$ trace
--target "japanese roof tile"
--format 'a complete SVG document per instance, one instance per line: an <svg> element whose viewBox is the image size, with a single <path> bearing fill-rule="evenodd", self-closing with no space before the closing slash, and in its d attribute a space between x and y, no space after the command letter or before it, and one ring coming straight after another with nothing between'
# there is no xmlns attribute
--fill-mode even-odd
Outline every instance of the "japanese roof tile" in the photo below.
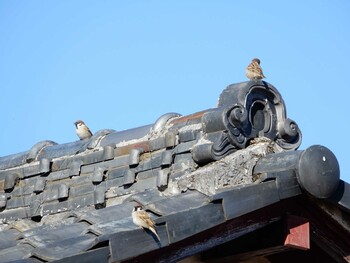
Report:
<svg viewBox="0 0 350 263"><path fill-rule="evenodd" d="M131 211L129 211L129 216L121 219L116 220L112 219L109 220L104 222L98 223L92 225L86 229L85 233L92 233L99 236L106 235L110 235L114 233L132 230L139 228L134 224L133 224L131 216Z"/></svg>
<svg viewBox="0 0 350 263"><path fill-rule="evenodd" d="M11 247L15 246L17 244L16 239L19 233L17 230L13 229L7 229L9 230L4 230L0 232L0 250Z"/></svg>
<svg viewBox="0 0 350 263"><path fill-rule="evenodd" d="M147 135L150 130L152 127L152 125L145 125L145 126L117 132L106 135L102 140L100 144L102 147L105 146L112 144L117 144L121 145L126 141L132 140L139 139Z"/></svg>
<svg viewBox="0 0 350 263"><path fill-rule="evenodd" d="M53 261L56 263L71 263L82 262L87 263L104 262L108 262L110 255L109 247L104 247L100 248L92 249L91 250L75 255L58 260Z"/></svg>
<svg viewBox="0 0 350 263"><path fill-rule="evenodd" d="M165 226L161 226L156 229L161 240L156 240L156 238L151 234L141 229L136 229L132 231L125 231L116 233L110 237L110 242L111 258L113 262L127 259L159 248L167 246L169 244L167 232ZM123 242L119 241L123 240Z"/></svg>
<svg viewBox="0 0 350 263"><path fill-rule="evenodd" d="M18 220L11 223L8 227L8 228L13 229L15 229L20 232L23 232L36 227L38 226L38 223L33 221L34 220L26 219L21 219L23 220Z"/></svg>
<svg viewBox="0 0 350 263"><path fill-rule="evenodd" d="M63 240L72 238L81 235L86 230L88 225L84 223L75 223L71 224L47 225L41 226L24 232L19 235L18 238L21 239L21 243L28 243L34 247L45 246L50 243L54 242L57 240Z"/></svg>
<svg viewBox="0 0 350 263"><path fill-rule="evenodd" d="M185 193L177 195L167 198L156 201L147 205L147 208L157 214L163 215L167 215L196 208L204 205L210 202L209 197L196 191L188 191Z"/></svg>
<svg viewBox="0 0 350 263"><path fill-rule="evenodd" d="M18 245L0 250L0 258L1 262L10 262L20 260L25 258L29 258L33 249L33 247L27 244L18 244Z"/></svg>
<svg viewBox="0 0 350 263"><path fill-rule="evenodd" d="M59 259L72 256L83 252L91 248L96 244L98 239L94 236L88 235L79 236L68 239L60 240L55 241L50 243L45 246L41 246L33 249L31 254L39 258L48 261L58 260Z"/></svg>
<svg viewBox="0 0 350 263"><path fill-rule="evenodd" d="M130 216L134 205L133 203L127 203L123 205L118 205L112 206L97 210L92 210L78 215L78 220L81 221L85 221L91 224L92 225L94 224L108 222L108 221L122 219Z"/></svg>

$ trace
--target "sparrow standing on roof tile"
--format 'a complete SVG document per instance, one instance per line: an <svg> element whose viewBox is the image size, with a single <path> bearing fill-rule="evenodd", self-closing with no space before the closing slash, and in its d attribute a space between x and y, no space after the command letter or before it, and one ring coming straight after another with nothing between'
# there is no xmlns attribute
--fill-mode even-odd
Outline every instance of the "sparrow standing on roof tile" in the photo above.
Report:
<svg viewBox="0 0 350 263"><path fill-rule="evenodd" d="M160 240L158 235L155 229L153 220L151 219L149 215L146 211L142 209L142 206L138 205L139 206L135 206L132 212L132 215L133 223L141 228L149 229L157 238L159 240Z"/></svg>
<svg viewBox="0 0 350 263"><path fill-rule="evenodd" d="M266 77L264 75L262 69L260 65L260 61L258 58L254 58L251 63L247 66L246 71L246 75L250 80L254 80L255 81L260 80Z"/></svg>
<svg viewBox="0 0 350 263"><path fill-rule="evenodd" d="M77 136L81 139L80 140L90 139L88 138L92 137L92 133L88 127L85 124L82 120L79 120L74 123L76 127L76 132Z"/></svg>

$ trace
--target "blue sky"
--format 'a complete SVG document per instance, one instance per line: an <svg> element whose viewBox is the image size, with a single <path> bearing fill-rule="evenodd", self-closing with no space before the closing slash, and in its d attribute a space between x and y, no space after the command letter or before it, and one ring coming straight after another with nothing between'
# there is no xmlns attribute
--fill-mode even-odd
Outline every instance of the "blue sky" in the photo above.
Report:
<svg viewBox="0 0 350 263"><path fill-rule="evenodd" d="M0 85L1 89L0 156L26 151L39 141L52 140L58 143L64 143L76 140L73 122L82 118L90 127L93 132L106 128L123 130L153 123L161 115L168 112L177 112L184 115L214 107L221 92L227 85L245 81L245 68L253 57L259 57L268 81L279 90L286 104L288 117L297 122L303 134L303 140L300 150L315 144L321 144L332 150L338 159L341 169L341 178L350 183L349 142L347 138L350 128L349 109L349 86L348 82L350 54L350 1L216 1L200 0L194 1L94 1L62 0L52 1L0 0Z"/></svg>

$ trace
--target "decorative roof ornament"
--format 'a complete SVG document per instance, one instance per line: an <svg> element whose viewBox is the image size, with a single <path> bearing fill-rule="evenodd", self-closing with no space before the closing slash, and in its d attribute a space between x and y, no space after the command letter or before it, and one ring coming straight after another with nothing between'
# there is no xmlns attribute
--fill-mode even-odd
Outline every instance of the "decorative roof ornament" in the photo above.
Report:
<svg viewBox="0 0 350 263"><path fill-rule="evenodd" d="M212 109L205 112L202 117L203 135L211 146L205 148L201 144L198 149L194 148L193 152L196 162L203 163L219 159L237 150L245 148L249 145L252 139L259 137L266 137L275 142L285 150L296 150L301 144L302 135L297 123L286 117L286 111L285 104L280 94L275 87L268 83L263 81L252 81L242 83L229 85L220 95L217 108Z"/></svg>

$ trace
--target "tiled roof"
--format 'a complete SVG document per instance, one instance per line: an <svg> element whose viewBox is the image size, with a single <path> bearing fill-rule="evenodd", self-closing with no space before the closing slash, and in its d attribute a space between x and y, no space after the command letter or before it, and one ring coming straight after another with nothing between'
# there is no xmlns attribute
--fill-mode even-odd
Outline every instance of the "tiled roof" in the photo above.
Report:
<svg viewBox="0 0 350 263"><path fill-rule="evenodd" d="M266 82L246 82L228 86L221 95L217 107L187 116L171 113L161 116L154 124L124 131L100 130L91 139L63 144L47 141L37 143L29 151L0 158L0 262L43 262L47 261L68 262L122 261L169 246L238 217L305 192L317 198L334 198L336 192L338 196L334 201L348 212L349 206L349 185L342 182L346 189L339 197L339 169L335 156L323 146L312 147L304 151L296 151L301 142L301 133L296 123L286 117L284 102L276 89ZM142 204L154 220L160 240L156 240L153 236L134 225L131 218L131 210L136 203ZM326 160L320 165L311 166L324 170L323 179L307 170L304 164L318 158L320 153ZM312 180L319 180L319 187L314 189ZM193 253L189 251L177 258Z"/></svg>

